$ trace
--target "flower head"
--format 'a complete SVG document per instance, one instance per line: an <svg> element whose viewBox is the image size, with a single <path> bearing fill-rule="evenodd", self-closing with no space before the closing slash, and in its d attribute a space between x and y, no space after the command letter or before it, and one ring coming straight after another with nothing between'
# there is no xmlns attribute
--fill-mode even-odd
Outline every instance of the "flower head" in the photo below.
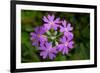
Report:
<svg viewBox="0 0 100 73"><path fill-rule="evenodd" d="M72 45L74 44L73 39L73 31L72 33L73 27L71 27L71 24L66 22L66 20L60 21L60 18L56 18L56 20L54 15L49 15L46 17L45 15L43 18L44 24L42 26L34 28L34 32L29 33L31 34L31 39L33 47L34 46L38 46L39 48L40 56L44 59L48 58L52 60L56 57L57 53L61 52L63 55L68 54L70 50L71 49L75 46ZM59 28L59 30L56 29ZM53 43L53 47L52 45Z"/></svg>
<svg viewBox="0 0 100 73"><path fill-rule="evenodd" d="M72 41L66 40L68 39L64 36L60 39L61 45L60 43L57 47L58 51L62 52L62 54L68 54L68 51L73 48L73 46L74 42Z"/></svg>
<svg viewBox="0 0 100 73"><path fill-rule="evenodd" d="M34 29L36 34L44 34L46 31L46 29L42 26L38 27L37 27Z"/></svg>
<svg viewBox="0 0 100 73"><path fill-rule="evenodd" d="M43 17L43 21L46 23L44 25L47 30L50 30L52 28L55 30L57 30L57 27L60 25L58 25L60 22L60 18L54 19L56 17L53 15L48 15L47 17L45 16Z"/></svg>
<svg viewBox="0 0 100 73"><path fill-rule="evenodd" d="M43 43L43 42L47 41L47 37L44 35L42 34L45 33L45 29L44 31L43 27L36 27L35 29L35 33L33 32L30 33L31 37L32 43L33 46L37 46L39 43Z"/></svg>
<svg viewBox="0 0 100 73"><path fill-rule="evenodd" d="M62 20L62 25L64 26L60 26L60 32L63 32L66 37L67 35L68 40L71 40L73 37L73 33L69 31L72 31L73 30L73 26L72 28L70 23L67 24L67 23L65 19L63 22Z"/></svg>
<svg viewBox="0 0 100 73"><path fill-rule="evenodd" d="M56 48L52 47L52 43L50 43L46 42L45 44L41 44L40 48L39 49L41 50L40 55L41 57L42 55L43 59L47 58L48 56L51 60L54 59L56 56L57 51Z"/></svg>

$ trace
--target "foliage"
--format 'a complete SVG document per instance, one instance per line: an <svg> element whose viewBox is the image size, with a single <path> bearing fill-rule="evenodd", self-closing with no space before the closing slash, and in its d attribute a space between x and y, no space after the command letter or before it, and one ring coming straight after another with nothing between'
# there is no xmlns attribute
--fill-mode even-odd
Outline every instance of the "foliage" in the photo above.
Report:
<svg viewBox="0 0 100 73"><path fill-rule="evenodd" d="M46 61L44 62L49 61L62 61L67 60L65 61L72 60L85 60L90 59L90 18L88 13L79 13L63 12L54 12L38 11L26 10L22 10L21 13L21 61L22 63L31 62L41 62ZM34 29L32 28L38 26L42 25L43 21L41 20L44 15L48 15L46 14L54 14L56 16L61 18L62 19L64 18L65 19L69 22L73 24L71 25L74 26L74 31L73 29L74 37L74 43L75 41L74 47L70 52L68 55L61 55L60 53L56 55L58 56L53 60L45 59L44 61L40 56L38 50L37 50L38 48L34 46L32 46L30 39L30 31L31 33Z"/></svg>

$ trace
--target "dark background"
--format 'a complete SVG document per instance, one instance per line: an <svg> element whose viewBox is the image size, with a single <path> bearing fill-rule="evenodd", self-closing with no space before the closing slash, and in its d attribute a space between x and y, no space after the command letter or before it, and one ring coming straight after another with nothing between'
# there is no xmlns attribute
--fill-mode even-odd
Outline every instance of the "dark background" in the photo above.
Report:
<svg viewBox="0 0 100 73"><path fill-rule="evenodd" d="M43 62L50 61L52 60L47 59L43 60L39 55L39 50L37 50L37 48L31 45L30 36L30 32L33 32L34 27L38 26L43 25L42 17L45 16L47 16L49 14L53 14L57 17L61 17L59 18L64 19L71 23L74 28L73 32L74 34L74 39L73 39L75 43L74 44L74 48L70 51L68 55L57 54L56 58L53 60L52 61L63 61L67 60L65 61L72 60L85 60L90 59L90 14L88 13L80 13L64 12L52 12L40 11L26 10L22 10L21 13L21 61L22 63L35 62Z"/></svg>

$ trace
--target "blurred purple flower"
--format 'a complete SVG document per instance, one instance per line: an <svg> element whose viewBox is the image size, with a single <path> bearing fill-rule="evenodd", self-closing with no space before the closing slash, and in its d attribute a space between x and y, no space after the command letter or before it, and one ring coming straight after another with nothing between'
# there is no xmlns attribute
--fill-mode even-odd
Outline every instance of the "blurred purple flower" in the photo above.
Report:
<svg viewBox="0 0 100 73"><path fill-rule="evenodd" d="M60 22L60 18L54 19L56 17L53 15L48 15L47 17L45 16L43 17L43 21L46 23L44 25L47 30L50 30L52 28L55 30L57 30L57 27L60 25L58 25Z"/></svg>
<svg viewBox="0 0 100 73"><path fill-rule="evenodd" d="M73 37L73 31L72 33L73 27L71 27L71 24L66 22L66 20L60 21L60 18L56 18L56 20L54 15L48 15L47 17L45 16L43 17L44 25L39 27L34 28L34 32L32 32L30 33L31 37L30 39L31 39L33 47L34 46L38 46L40 51L40 57L41 55L43 59L49 58L49 59L53 60L56 56L56 54L60 52L64 55L64 54L68 54L68 53L70 50L71 49L75 46L73 44L75 43L72 41ZM52 47L52 43L49 43L50 42L54 42L53 41L54 39L55 43L54 47ZM59 31L57 30L58 26L60 30L60 33L59 35L57 34ZM48 31L49 30L51 29L52 29L56 30L52 32ZM45 35L48 35L46 34L50 35L50 37ZM55 33L56 34L51 34L51 33ZM51 40L52 38L53 40ZM48 43L48 39L49 41Z"/></svg>
<svg viewBox="0 0 100 73"><path fill-rule="evenodd" d="M46 41L47 41L47 37L44 35L43 34L45 33L45 29L44 31L43 27L36 27L35 29L35 33L33 32L30 33L31 37L30 39L31 39L33 47L34 46L38 46L40 44L38 43L42 43Z"/></svg>
<svg viewBox="0 0 100 73"><path fill-rule="evenodd" d="M38 27L37 27L34 29L37 34L44 34L46 31L46 29L42 26Z"/></svg>
<svg viewBox="0 0 100 73"><path fill-rule="evenodd" d="M72 28L70 23L67 24L66 20L64 20L63 22L62 20L62 25L64 26L60 26L60 32L63 32L66 37L67 35L68 40L72 40L73 38L73 33L69 31L72 31L73 30L73 26Z"/></svg>
<svg viewBox="0 0 100 73"><path fill-rule="evenodd" d="M39 49L41 50L40 55L41 57L42 55L43 59L46 59L48 56L52 61L56 56L57 50L55 50L57 49L52 47L52 43L50 43L46 42L45 44L41 44Z"/></svg>
<svg viewBox="0 0 100 73"><path fill-rule="evenodd" d="M67 39L64 35L60 40L61 44L57 45L57 50L61 52L63 53L61 54L68 54L68 51L73 48L73 46L74 42L72 41L67 40Z"/></svg>

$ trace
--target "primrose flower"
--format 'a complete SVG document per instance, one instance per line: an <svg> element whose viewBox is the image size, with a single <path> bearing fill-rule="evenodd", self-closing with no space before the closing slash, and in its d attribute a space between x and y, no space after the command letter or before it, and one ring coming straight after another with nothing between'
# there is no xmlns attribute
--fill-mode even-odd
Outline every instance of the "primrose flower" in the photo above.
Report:
<svg viewBox="0 0 100 73"><path fill-rule="evenodd" d="M41 44L40 48L39 49L41 50L40 55L41 56L44 58L42 59L46 59L48 56L52 61L56 56L57 51L56 48L52 47L52 43L50 43L46 42L45 44Z"/></svg>
<svg viewBox="0 0 100 73"><path fill-rule="evenodd" d="M74 38L73 35L74 35L72 31L73 29L73 27L71 27L71 24L66 22L66 20L60 21L60 18L54 18L56 17L52 14L53 15L44 16L42 20L44 21L43 25L38 27L36 27L34 28L34 32L32 32L30 33L31 37L30 38L32 42L33 47L34 46L38 46L39 47L38 50L40 54L40 55L43 59L47 59L48 58L52 60L56 57L56 55L60 52L64 55L68 54L69 52L74 46L73 43L74 45L73 38ZM59 30L56 29L60 28L59 29ZM51 30L52 28L53 30L53 31Z"/></svg>
<svg viewBox="0 0 100 73"><path fill-rule="evenodd" d="M52 27L54 30L58 30L56 29L60 26L58 25L60 22L60 18L53 19L56 17L53 15L49 15L46 17L45 15L43 18L44 23L45 21L44 25L47 30L50 30Z"/></svg>
<svg viewBox="0 0 100 73"><path fill-rule="evenodd" d="M73 37L73 33L69 31L72 31L73 30L73 26L72 28L70 23L67 24L66 20L64 20L63 22L62 20L62 25L64 26L60 26L60 32L63 32L66 37L67 35L67 37L70 41Z"/></svg>
<svg viewBox="0 0 100 73"><path fill-rule="evenodd" d="M37 34L44 34L46 31L46 29L42 26L38 27L37 27L34 29Z"/></svg>
<svg viewBox="0 0 100 73"><path fill-rule="evenodd" d="M68 51L73 48L73 46L74 42L72 41L66 40L68 39L64 36L60 39L61 45L60 43L57 47L58 51L62 52L62 54L68 54Z"/></svg>
<svg viewBox="0 0 100 73"><path fill-rule="evenodd" d="M43 42L47 41L47 37L44 35L42 34L45 32L43 28L44 27L38 27L36 28L35 29L35 33L33 32L30 33L31 37L30 39L31 39L33 47L34 46L38 46L39 43L43 43Z"/></svg>

